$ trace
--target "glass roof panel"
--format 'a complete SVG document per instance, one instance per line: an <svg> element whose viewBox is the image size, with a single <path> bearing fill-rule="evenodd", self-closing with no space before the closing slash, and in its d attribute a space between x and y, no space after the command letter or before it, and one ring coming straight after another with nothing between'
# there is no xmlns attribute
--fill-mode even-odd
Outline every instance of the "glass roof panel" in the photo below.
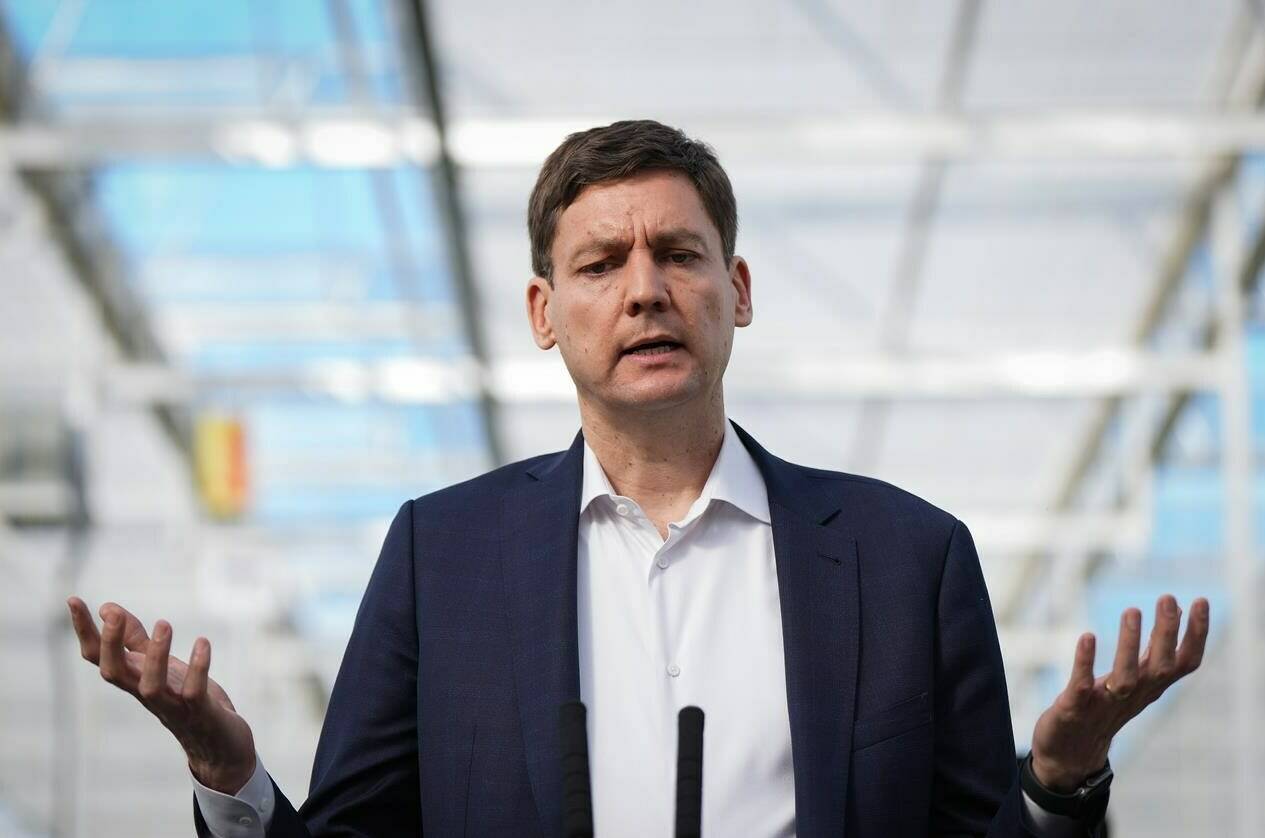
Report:
<svg viewBox="0 0 1265 838"><path fill-rule="evenodd" d="M216 160L149 157L108 161L91 172L90 206L172 364L196 383L193 413L227 414L244 424L251 470L252 519L262 521L344 520L389 515L404 499L473 474L490 464L476 387L469 377L471 353L429 170L405 167L368 170L307 165L251 166ZM30 67L30 109L52 123L102 116L143 133L146 120L177 123L194 111L211 125L249 113L280 120L325 109L399 109L405 105L398 29L387 18L391 5L374 0L336 2L224 0L171 4L131 0L59 3L9 1L0 6Z"/></svg>
<svg viewBox="0 0 1265 838"><path fill-rule="evenodd" d="M377 0L344 0L340 6L306 0L213 0L161 4L145 0L121 0L56 3L42 0L7 0L3 8L22 52L36 58L34 85L44 108L62 113L113 106L213 109L219 107L262 107L280 104L345 105L357 99L396 104L405 102L399 51L385 16L386 6ZM355 57L357 76L349 77L348 55ZM355 52L346 52L346 41L354 42Z"/></svg>

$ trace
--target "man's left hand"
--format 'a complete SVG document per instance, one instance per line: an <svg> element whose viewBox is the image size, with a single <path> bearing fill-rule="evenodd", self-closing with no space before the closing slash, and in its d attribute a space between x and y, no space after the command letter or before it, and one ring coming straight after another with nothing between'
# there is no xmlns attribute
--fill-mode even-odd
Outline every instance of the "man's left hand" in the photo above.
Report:
<svg viewBox="0 0 1265 838"><path fill-rule="evenodd" d="M1175 597L1165 594L1157 602L1155 623L1146 652L1139 658L1141 614L1137 608L1126 609L1121 618L1119 637L1113 668L1109 674L1094 678L1095 636L1087 632L1079 638L1069 684L1036 722L1032 742L1032 770L1039 783L1055 792L1070 793L1104 766L1112 739L1125 724L1162 695L1169 686L1200 666L1209 628L1209 604L1205 598L1195 599L1180 648L1177 641L1181 612Z"/></svg>

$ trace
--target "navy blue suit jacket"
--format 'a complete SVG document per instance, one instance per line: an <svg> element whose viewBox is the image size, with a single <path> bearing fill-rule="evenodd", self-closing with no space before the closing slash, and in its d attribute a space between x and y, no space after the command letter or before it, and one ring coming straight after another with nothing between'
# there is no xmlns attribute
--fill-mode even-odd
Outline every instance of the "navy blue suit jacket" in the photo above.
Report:
<svg viewBox="0 0 1265 838"><path fill-rule="evenodd" d="M578 435L569 450L522 461L404 504L390 529L359 609L319 738L308 799L297 812L278 789L269 838L320 836L560 836L562 827L558 705L579 698L577 639L577 543L584 440ZM895 836L1023 836L1021 802L1005 679L994 620L971 535L952 515L882 481L795 465L773 456L737 427L767 483L782 617L799 838L891 838ZM195 819L200 835L209 836L195 801Z"/></svg>

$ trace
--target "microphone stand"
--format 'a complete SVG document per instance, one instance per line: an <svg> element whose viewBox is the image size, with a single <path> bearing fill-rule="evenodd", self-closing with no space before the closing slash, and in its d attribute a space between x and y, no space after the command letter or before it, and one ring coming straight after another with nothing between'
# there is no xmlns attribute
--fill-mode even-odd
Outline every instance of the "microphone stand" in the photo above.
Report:
<svg viewBox="0 0 1265 838"><path fill-rule="evenodd" d="M561 704L559 717L562 758L563 838L593 838L593 822L585 705L578 701ZM675 838L701 838L703 747L704 712L696 706L688 706L679 711L675 820Z"/></svg>

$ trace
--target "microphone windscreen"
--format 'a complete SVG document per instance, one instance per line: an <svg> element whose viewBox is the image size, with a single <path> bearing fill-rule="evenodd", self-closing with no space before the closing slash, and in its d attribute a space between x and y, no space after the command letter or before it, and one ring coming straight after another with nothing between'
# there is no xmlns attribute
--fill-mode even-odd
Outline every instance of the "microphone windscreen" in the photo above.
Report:
<svg viewBox="0 0 1265 838"><path fill-rule="evenodd" d="M563 826L564 838L593 838L593 828L586 719L586 707L581 701L563 703L560 708L560 737L562 760Z"/></svg>
<svg viewBox="0 0 1265 838"><path fill-rule="evenodd" d="M704 713L699 707L689 706L681 710L678 717L678 741L676 819L675 832L676 838L701 838L701 815Z"/></svg>

